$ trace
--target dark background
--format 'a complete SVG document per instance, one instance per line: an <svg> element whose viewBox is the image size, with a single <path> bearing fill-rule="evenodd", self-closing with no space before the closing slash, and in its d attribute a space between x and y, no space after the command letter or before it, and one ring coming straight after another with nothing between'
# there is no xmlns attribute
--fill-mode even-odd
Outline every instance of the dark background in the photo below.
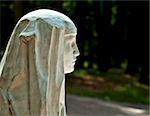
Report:
<svg viewBox="0 0 150 116"><path fill-rule="evenodd" d="M87 1L53 1L55 0L47 1L32 1L34 0L26 1L14 1L1 1L0 4L0 59L3 54L10 36L15 25L18 20L25 14L33 10L41 8L46 8L56 10L65 14L71 18L74 22L78 29L77 42L80 52L80 56L76 66L78 70L82 69L88 71L89 73L93 73L96 71L102 72L106 72L110 69L114 68L123 70L125 74L133 76L137 75L138 80L140 83L149 84L149 1Z"/></svg>

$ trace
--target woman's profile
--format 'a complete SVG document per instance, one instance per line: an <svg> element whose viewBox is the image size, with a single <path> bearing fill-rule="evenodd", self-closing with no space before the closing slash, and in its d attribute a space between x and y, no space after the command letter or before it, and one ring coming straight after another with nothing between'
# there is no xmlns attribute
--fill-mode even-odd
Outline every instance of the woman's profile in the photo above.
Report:
<svg viewBox="0 0 150 116"><path fill-rule="evenodd" d="M0 116L66 116L65 97L65 74L73 71L76 59L79 54L79 51L76 44L76 38L77 30L72 20L65 15L56 11L45 9L39 9L31 12L25 15L19 20L14 29L11 36L9 41L5 52L0 64Z"/></svg>

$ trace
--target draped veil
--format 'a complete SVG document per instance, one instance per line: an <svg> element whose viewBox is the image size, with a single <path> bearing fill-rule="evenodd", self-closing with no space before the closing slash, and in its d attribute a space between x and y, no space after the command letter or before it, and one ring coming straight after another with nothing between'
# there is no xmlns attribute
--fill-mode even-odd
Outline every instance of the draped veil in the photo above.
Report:
<svg viewBox="0 0 150 116"><path fill-rule="evenodd" d="M13 31L9 41L5 52L0 64L0 115L5 116L66 116L65 99L65 86L64 63L64 37L66 34L77 33L76 27L72 21L66 16L58 12L52 10L42 9L41 10L37 10L29 13L21 18L18 22Z"/></svg>

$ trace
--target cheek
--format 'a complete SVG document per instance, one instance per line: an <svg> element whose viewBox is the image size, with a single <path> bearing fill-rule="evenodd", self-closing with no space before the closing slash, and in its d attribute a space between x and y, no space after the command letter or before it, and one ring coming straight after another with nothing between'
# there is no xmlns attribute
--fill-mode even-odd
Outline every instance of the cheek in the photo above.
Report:
<svg viewBox="0 0 150 116"><path fill-rule="evenodd" d="M73 50L70 44L66 44L65 46L64 53L64 60L66 65L68 65L72 63L73 59Z"/></svg>
<svg viewBox="0 0 150 116"><path fill-rule="evenodd" d="M65 44L64 49L65 54L71 54L69 55L73 54L73 50L72 46L69 42Z"/></svg>

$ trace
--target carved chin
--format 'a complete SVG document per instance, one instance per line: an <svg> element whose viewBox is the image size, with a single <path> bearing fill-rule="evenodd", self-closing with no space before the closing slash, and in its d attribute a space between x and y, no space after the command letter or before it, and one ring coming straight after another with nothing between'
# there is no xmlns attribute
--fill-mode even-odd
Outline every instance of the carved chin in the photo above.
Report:
<svg viewBox="0 0 150 116"><path fill-rule="evenodd" d="M74 71L74 68L69 68L71 69L67 69L65 70L65 74L66 74L70 73Z"/></svg>

